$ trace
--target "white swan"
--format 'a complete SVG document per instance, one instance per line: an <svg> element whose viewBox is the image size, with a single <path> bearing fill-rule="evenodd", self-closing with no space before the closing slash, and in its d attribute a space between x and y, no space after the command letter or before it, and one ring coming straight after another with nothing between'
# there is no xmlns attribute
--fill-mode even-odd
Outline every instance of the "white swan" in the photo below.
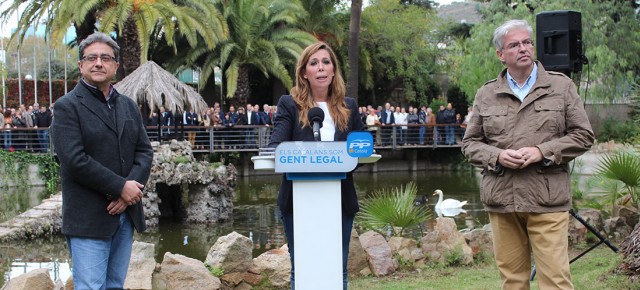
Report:
<svg viewBox="0 0 640 290"><path fill-rule="evenodd" d="M453 199L449 199L443 200L443 193L440 189L436 189L433 195L438 195L438 201L436 205L435 206L436 210L438 208L443 209L447 208L448 209L457 208L461 208L468 203L466 202L468 201L463 201L461 202L457 200Z"/></svg>
<svg viewBox="0 0 640 290"><path fill-rule="evenodd" d="M462 213L466 213L465 214L468 212L464 209L460 208L441 208L437 207L436 206L435 211L438 217L454 217Z"/></svg>

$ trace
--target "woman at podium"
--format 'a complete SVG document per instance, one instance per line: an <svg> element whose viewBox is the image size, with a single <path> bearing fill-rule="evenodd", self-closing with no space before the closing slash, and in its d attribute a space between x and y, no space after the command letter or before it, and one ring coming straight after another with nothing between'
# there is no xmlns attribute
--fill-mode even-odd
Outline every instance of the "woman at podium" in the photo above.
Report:
<svg viewBox="0 0 640 290"><path fill-rule="evenodd" d="M311 121L309 111L316 107L322 109L324 116L319 131L320 141L346 141L348 134L353 131L365 131L366 127L359 115L357 102L352 98L345 97L346 88L335 53L325 42L319 42L306 47L297 62L295 86L291 90L291 95L282 96L279 100L269 147L275 148L279 143L287 141L314 141L313 119ZM350 236L355 215L359 208L352 173L347 173L346 178L341 181L342 221L342 247L343 287L347 290L347 264ZM281 214L290 253L292 266L291 275L291 284L294 289L294 252L292 182L283 177L278 197L278 204Z"/></svg>

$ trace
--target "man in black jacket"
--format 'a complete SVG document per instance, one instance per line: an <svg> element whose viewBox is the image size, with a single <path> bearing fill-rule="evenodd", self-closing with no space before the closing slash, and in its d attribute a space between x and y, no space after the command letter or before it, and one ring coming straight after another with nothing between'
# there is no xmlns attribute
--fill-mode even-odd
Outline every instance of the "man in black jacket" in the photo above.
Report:
<svg viewBox="0 0 640 290"><path fill-rule="evenodd" d="M130 260L134 228L140 233L146 228L142 202L142 189L149 178L153 152L136 103L128 97L118 93L111 84L118 67L119 46L107 34L93 33L79 44L79 67L82 77L75 88L55 103L55 115L51 128L52 140L60 162L63 201L62 216L62 232L66 237L73 264L73 278L75 289L122 289Z"/></svg>
<svg viewBox="0 0 640 290"><path fill-rule="evenodd" d="M52 116L51 112L47 107L43 105L42 107L39 107L39 112L35 116L34 128L38 128L37 132L39 141L39 148L38 148L40 152L46 152L48 148L49 134L49 128L52 122Z"/></svg>

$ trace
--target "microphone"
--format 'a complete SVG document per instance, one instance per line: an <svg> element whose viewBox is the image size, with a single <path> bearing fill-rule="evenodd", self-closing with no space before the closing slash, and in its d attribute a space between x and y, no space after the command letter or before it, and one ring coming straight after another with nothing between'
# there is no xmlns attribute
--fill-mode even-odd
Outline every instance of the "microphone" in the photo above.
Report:
<svg viewBox="0 0 640 290"><path fill-rule="evenodd" d="M311 124L312 122L313 133L315 141L320 141L320 131L319 131L322 126L322 123L324 119L324 112L321 108L317 107L312 107L308 112L308 119Z"/></svg>

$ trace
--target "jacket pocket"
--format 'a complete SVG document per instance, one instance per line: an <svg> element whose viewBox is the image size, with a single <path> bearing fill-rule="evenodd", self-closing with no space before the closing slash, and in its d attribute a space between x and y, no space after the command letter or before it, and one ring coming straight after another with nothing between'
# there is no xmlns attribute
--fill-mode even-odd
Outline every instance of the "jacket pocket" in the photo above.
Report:
<svg viewBox="0 0 640 290"><path fill-rule="evenodd" d="M482 172L482 179L480 188L480 192L481 202L486 205L491 206L502 206L505 204L504 200L504 196L496 189L496 185L498 184L500 176L487 171L485 168Z"/></svg>
<svg viewBox="0 0 640 290"><path fill-rule="evenodd" d="M552 166L554 167L542 169L538 171L543 177L545 188L542 188L535 193L539 204L545 206L557 206L566 205L571 199L570 178L566 166Z"/></svg>
<svg viewBox="0 0 640 290"><path fill-rule="evenodd" d="M505 130L506 120L507 118L508 106L504 105L502 106L491 106L486 108L480 112L480 114L483 120L483 130L488 134L496 135L497 134L502 134Z"/></svg>
<svg viewBox="0 0 640 290"><path fill-rule="evenodd" d="M534 107L536 112L535 117L535 123L539 124L536 130L538 132L560 132L564 131L564 120L563 113L564 101L561 99L545 99L541 100L534 101Z"/></svg>

